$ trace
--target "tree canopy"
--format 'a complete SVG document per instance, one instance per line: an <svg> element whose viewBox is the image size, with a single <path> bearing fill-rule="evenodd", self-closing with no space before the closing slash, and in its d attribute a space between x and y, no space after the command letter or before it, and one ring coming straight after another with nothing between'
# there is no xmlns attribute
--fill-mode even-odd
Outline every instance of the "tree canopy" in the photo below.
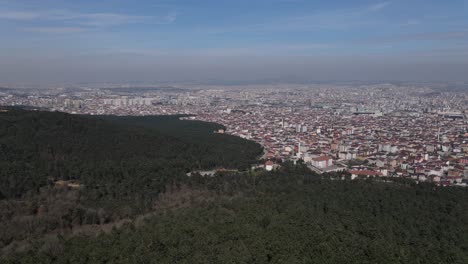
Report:
<svg viewBox="0 0 468 264"><path fill-rule="evenodd" d="M12 110L0 114L0 263L468 263L468 189L394 180L382 181L377 179L357 180L313 173L303 164L283 163L276 171L245 170L262 151L259 145L239 138L211 133L220 125L181 120L177 117L91 117L35 111ZM189 178L185 172L198 169L210 169L215 167L238 168L242 170L216 173L212 178L195 173ZM78 183L77 187L56 184L60 181Z"/></svg>

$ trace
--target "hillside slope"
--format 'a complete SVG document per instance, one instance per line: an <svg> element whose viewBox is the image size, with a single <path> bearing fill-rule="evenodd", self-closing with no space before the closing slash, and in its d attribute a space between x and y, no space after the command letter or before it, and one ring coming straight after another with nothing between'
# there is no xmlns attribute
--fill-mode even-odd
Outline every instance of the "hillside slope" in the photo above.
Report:
<svg viewBox="0 0 468 264"><path fill-rule="evenodd" d="M162 189L169 178L179 176L192 169L212 168L216 167L247 168L261 152L260 146L252 142L228 136L212 134L212 123L199 123L191 130L184 129L185 133L183 137L171 135L172 133L146 128L132 124L131 118L126 118L127 122L116 122L83 116L78 116L60 113L11 110L0 114L0 160L2 169L0 173L0 197L12 198L19 197L29 191L36 191L50 180L78 180L87 187L101 189L105 186L106 192L113 192L101 195L123 195L118 189L128 193L141 192L149 188L152 192ZM194 126L184 121L170 119L172 123L163 122L156 117L149 120L152 127L170 129L176 124L190 128ZM192 138L189 133L197 135Z"/></svg>

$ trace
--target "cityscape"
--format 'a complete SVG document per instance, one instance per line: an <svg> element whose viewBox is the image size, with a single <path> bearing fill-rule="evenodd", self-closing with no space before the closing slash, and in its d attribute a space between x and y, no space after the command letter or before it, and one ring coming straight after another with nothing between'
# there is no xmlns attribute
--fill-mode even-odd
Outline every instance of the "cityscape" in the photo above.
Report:
<svg viewBox="0 0 468 264"><path fill-rule="evenodd" d="M0 203L0 264L73 264L222 264L226 263L267 264L468 264L468 0L327 0L202 0L0 0Z"/></svg>
<svg viewBox="0 0 468 264"><path fill-rule="evenodd" d="M330 83L308 85L288 84L233 86L212 85L193 88L189 86L162 87L158 86L138 87L122 86L97 89L82 88L70 89L55 89L31 91L19 90L3 90L0 99L1 106L26 106L75 114L133 116L156 115L183 115L181 119L208 121L221 124L227 128L213 132L228 134L257 142L264 148L263 158L267 171L277 167L281 162L290 160L294 162L301 160L313 171L319 173L348 172L352 178L383 177L397 177L411 179L417 182L432 182L442 186L467 186L468 178L468 96L466 92L445 88L440 85L378 83L374 84L337 84Z"/></svg>

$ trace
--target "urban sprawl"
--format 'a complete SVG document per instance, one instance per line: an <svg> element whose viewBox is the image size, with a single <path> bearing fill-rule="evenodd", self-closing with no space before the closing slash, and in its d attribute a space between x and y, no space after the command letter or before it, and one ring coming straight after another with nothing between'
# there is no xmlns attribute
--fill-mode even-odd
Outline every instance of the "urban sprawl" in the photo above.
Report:
<svg viewBox="0 0 468 264"><path fill-rule="evenodd" d="M289 160L296 161L301 160L312 170L320 174L347 171L352 178L383 177L398 177L412 179L418 182L432 182L442 186L468 186L468 90L451 90L444 86L413 84L330 84L296 85L274 85L216 86L185 87L181 85L176 87L146 86L142 87L126 86L99 88L82 87L70 89L61 88L42 90L0 89L0 106L26 106L75 114L106 115L164 115L183 114L185 119L208 121L222 124L227 128L214 132L228 134L259 142L264 148L264 169L272 170L282 161Z"/></svg>

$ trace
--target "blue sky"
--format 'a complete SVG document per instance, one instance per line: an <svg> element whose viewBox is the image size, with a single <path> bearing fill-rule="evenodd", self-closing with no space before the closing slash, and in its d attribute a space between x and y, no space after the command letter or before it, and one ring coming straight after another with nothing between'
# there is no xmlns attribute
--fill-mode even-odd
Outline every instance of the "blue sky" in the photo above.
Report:
<svg viewBox="0 0 468 264"><path fill-rule="evenodd" d="M468 52L468 0L405 0L374 1L246 0L227 1L179 0L39 0L0 0L0 32L1 36L0 59L0 85L3 79L10 82L25 80L30 81L55 78L59 81L73 81L84 79L101 80L97 76L102 73L102 81L113 78L113 73L123 80L143 79L148 80L172 79L181 74L181 80L210 78L231 79L241 78L248 72L248 79L255 79L255 71L262 78L273 78L280 74L305 76L309 74L304 68L320 70L312 79L415 79L466 80ZM413 77L406 71L398 72L399 67L416 68ZM428 74L441 70L440 75ZM121 75L128 72L128 78Z"/></svg>

